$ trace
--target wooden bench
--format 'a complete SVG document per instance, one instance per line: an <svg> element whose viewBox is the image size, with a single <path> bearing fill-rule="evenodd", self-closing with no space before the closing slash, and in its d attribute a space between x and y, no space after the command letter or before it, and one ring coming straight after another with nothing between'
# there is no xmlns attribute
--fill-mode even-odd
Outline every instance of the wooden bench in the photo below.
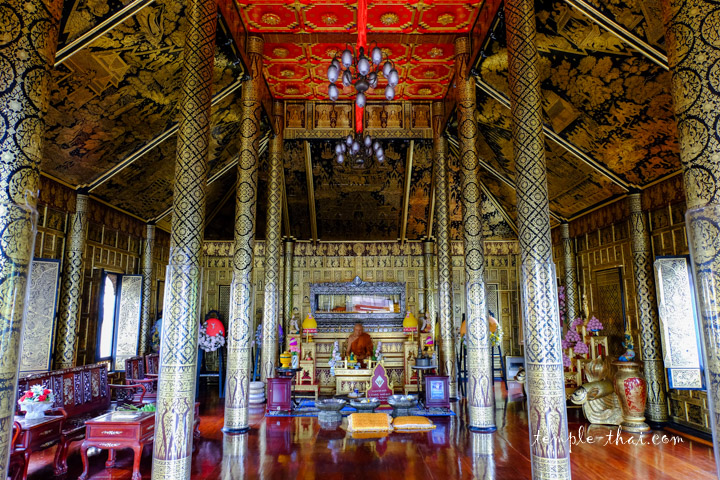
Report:
<svg viewBox="0 0 720 480"><path fill-rule="evenodd" d="M108 383L108 375L107 364L101 363L31 375L21 378L18 383L18 398L33 385L40 385L53 391L54 397L53 407L47 414L61 414L65 417L62 426L62 433L55 457L55 475L61 475L67 473L67 457L69 445L73 442L83 440L85 436L85 421L106 413L114 409L111 399L111 388L126 394L118 396L124 398L139 396L141 403L145 387L141 385L112 385Z"/></svg>

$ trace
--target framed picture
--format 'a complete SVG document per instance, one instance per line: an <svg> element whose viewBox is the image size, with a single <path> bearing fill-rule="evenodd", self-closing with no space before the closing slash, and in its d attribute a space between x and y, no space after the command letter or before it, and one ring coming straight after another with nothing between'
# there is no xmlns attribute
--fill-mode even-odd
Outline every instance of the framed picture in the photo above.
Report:
<svg viewBox="0 0 720 480"><path fill-rule="evenodd" d="M425 395L426 399L425 404L426 407L431 407L450 408L449 397L449 376L425 376Z"/></svg>

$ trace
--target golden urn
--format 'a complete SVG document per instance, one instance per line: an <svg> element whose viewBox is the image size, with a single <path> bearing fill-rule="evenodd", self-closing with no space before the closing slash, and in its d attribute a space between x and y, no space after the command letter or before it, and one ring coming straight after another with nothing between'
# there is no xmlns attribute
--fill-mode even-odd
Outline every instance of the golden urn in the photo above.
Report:
<svg viewBox="0 0 720 480"><path fill-rule="evenodd" d="M290 352L286 351L281 354L279 358L280 358L281 367L284 368L290 368L292 360L292 356Z"/></svg>
<svg viewBox="0 0 720 480"><path fill-rule="evenodd" d="M615 376L614 388L619 400L622 411L623 420L621 426L623 431L634 433L643 433L650 430L649 426L645 423L645 418L644 414L646 403L647 385L644 377L639 368L640 364L636 362L617 361L612 363L617 368L617 372Z"/></svg>

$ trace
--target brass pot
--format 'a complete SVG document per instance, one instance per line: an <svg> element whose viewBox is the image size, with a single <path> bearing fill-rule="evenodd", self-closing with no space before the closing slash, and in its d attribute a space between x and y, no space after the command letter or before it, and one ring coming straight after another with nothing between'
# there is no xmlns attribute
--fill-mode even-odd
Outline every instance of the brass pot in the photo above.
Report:
<svg viewBox="0 0 720 480"><path fill-rule="evenodd" d="M623 416L621 427L623 431L634 433L643 433L649 431L650 427L646 424L644 415L647 398L647 385L643 375L640 370L640 364L636 362L627 362L617 361L612 364L617 368L617 372L615 376L614 389L616 394L619 398Z"/></svg>

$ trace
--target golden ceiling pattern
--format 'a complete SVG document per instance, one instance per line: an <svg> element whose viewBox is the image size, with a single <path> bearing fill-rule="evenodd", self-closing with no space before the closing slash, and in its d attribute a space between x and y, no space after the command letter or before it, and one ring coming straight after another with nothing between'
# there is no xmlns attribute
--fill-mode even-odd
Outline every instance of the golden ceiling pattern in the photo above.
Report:
<svg viewBox="0 0 720 480"><path fill-rule="evenodd" d="M543 105L546 122L554 132L611 171L627 184L642 186L678 170L680 165L676 128L669 90L671 74L624 44L564 1L556 0L546 4L537 13ZM507 97L507 55L503 23L499 21L493 38L485 48L485 57L478 67L481 80L494 90ZM587 191L577 193L583 196L590 194L591 199L599 198L591 192L605 184L599 176L594 174ZM580 212L573 198L567 197L560 207L568 213ZM479 100L480 112L500 109L486 106L490 100L483 98ZM505 144L502 162L508 163L509 146ZM569 158L578 169L582 160ZM554 185L550 184L551 196Z"/></svg>
<svg viewBox="0 0 720 480"><path fill-rule="evenodd" d="M160 0L148 6L66 60L54 69L50 95L51 99L47 120L47 130L42 169L74 185L88 184L117 165L177 123L180 77L182 69L185 23L183 2ZM225 48L218 48L216 55L214 93L218 92L235 82L243 70L232 62Z"/></svg>
<svg viewBox="0 0 720 480"><path fill-rule="evenodd" d="M551 140L546 139L545 147L548 181L548 187L551 211L567 218L578 212L591 207L615 195L623 193L623 189ZM479 124L478 149L481 158L496 172L506 179L515 182L516 174L512 151L512 139L510 110L494 99L478 93L478 108L476 116Z"/></svg>

